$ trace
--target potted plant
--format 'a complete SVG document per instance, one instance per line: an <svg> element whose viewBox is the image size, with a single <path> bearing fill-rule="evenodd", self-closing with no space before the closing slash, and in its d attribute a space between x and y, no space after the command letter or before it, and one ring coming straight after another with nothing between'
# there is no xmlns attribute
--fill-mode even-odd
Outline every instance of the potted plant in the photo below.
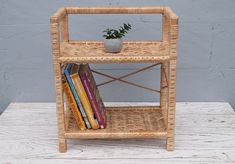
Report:
<svg viewBox="0 0 235 164"><path fill-rule="evenodd" d="M131 26L130 24L126 24L124 23L122 27L121 25L119 29L110 29L108 28L102 32L106 33L102 36L105 38L104 43L104 47L106 52L109 52L116 53L121 51L123 42L122 41L122 37L124 37L126 33L127 34L130 29L131 31Z"/></svg>

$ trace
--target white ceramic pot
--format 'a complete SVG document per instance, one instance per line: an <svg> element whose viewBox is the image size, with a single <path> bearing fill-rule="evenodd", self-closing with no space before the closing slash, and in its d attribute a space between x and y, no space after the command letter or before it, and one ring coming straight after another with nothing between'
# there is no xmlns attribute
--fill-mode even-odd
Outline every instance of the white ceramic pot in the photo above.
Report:
<svg viewBox="0 0 235 164"><path fill-rule="evenodd" d="M116 53L121 51L123 43L122 39L118 38L116 39L105 39L104 42L104 47L106 52Z"/></svg>

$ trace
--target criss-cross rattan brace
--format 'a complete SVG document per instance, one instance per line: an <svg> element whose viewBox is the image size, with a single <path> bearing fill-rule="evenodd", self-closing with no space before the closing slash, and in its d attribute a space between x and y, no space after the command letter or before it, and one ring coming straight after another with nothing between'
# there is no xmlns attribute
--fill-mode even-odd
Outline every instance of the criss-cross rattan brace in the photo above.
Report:
<svg viewBox="0 0 235 164"><path fill-rule="evenodd" d="M144 89L155 92L160 93L160 91L155 89L154 89L144 86L134 83L128 81L118 78L112 76L104 73L102 73L94 70L90 70L93 72L100 75L113 79L112 81L119 81L133 86ZM96 85L99 86L101 85Z"/></svg>
<svg viewBox="0 0 235 164"><path fill-rule="evenodd" d="M115 79L104 82L99 84L98 86L100 86L116 81L118 79L122 79L132 75L143 71L149 69L153 67L161 64L162 63L158 63L145 67L133 72L127 74L119 77Z"/></svg>

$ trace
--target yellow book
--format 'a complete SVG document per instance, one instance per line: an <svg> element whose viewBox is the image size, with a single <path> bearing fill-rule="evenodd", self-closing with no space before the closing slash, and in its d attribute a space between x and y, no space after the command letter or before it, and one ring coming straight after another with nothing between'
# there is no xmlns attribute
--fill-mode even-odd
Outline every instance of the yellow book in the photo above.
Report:
<svg viewBox="0 0 235 164"><path fill-rule="evenodd" d="M79 66L76 64L75 63L72 67L71 72L71 78L72 80L78 95L83 107L85 111L90 124L93 130L94 129L98 129L99 127L99 125L96 119L90 103L88 98L86 94L86 92L84 88L80 78L78 74Z"/></svg>
<svg viewBox="0 0 235 164"><path fill-rule="evenodd" d="M64 79L63 84L64 91L68 101L70 101L66 103L70 103L70 107L76 122L80 130L85 130L86 128L86 127L80 112L78 108L75 100L69 86L68 82L65 80Z"/></svg>

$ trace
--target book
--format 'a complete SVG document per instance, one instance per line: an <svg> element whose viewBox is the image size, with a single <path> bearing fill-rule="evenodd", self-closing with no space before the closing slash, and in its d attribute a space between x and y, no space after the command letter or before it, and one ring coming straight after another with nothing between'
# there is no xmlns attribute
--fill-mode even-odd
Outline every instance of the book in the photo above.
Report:
<svg viewBox="0 0 235 164"><path fill-rule="evenodd" d="M80 112L78 108L75 100L72 93L68 83L65 79L65 76L63 79L63 87L65 94L67 98L67 103L69 103L70 108L73 114L75 120L77 124L79 129L81 130L85 130L86 128L86 127ZM68 108L67 110L69 110Z"/></svg>
<svg viewBox="0 0 235 164"><path fill-rule="evenodd" d="M80 66L76 64L73 64L72 66L70 75L76 90L82 105L85 111L90 124L93 130L94 129L98 129L99 127L99 125L97 121L93 111L90 103L84 88L78 73L79 73L79 70Z"/></svg>
<svg viewBox="0 0 235 164"><path fill-rule="evenodd" d="M64 74L67 81L72 92L73 96L76 101L76 103L82 116L84 121L87 128L87 129L91 129L91 126L88 120L87 116L83 107L80 100L75 88L75 87L70 76L71 69L73 64L67 64L64 70Z"/></svg>
<svg viewBox="0 0 235 164"><path fill-rule="evenodd" d="M93 76L88 64L81 64L80 67L79 71L79 75L83 84L84 88L86 92L91 105L96 117L98 122L100 126L100 128L105 128L106 126L105 108L97 87Z"/></svg>

